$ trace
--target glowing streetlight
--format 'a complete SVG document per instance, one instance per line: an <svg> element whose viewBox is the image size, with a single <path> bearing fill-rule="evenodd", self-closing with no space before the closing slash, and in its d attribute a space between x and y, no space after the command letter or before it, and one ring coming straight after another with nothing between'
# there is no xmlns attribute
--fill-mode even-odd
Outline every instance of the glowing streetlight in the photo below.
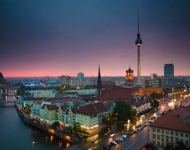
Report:
<svg viewBox="0 0 190 150"><path fill-rule="evenodd" d="M130 124L130 120L128 119L127 123L128 121L128 124Z"/></svg>
<svg viewBox="0 0 190 150"><path fill-rule="evenodd" d="M32 149L34 147L35 141L32 141Z"/></svg>

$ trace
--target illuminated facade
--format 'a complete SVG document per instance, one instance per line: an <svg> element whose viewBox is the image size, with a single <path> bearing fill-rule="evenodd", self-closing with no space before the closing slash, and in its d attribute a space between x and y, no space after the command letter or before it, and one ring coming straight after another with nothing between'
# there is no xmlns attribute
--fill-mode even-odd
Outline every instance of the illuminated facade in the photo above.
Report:
<svg viewBox="0 0 190 150"><path fill-rule="evenodd" d="M161 79L146 79L145 82L145 87L161 87Z"/></svg>
<svg viewBox="0 0 190 150"><path fill-rule="evenodd" d="M45 90L29 90L26 92L31 93L31 96L36 98L47 97L48 98L55 97L55 95L59 92L53 89L47 89Z"/></svg>
<svg viewBox="0 0 190 150"><path fill-rule="evenodd" d="M133 70L131 70L130 66L128 70L126 70L126 85L131 86L133 85L133 77L134 79L133 74Z"/></svg>
<svg viewBox="0 0 190 150"><path fill-rule="evenodd" d="M88 131L89 133L90 131L90 130L96 127L98 127L98 115L89 115L78 113L77 113L76 117L76 121L80 123L82 127Z"/></svg>
<svg viewBox="0 0 190 150"><path fill-rule="evenodd" d="M60 108L58 106L49 104L45 104L41 107L40 114L40 118L44 121L48 122L48 124L53 124L56 120L56 111Z"/></svg>

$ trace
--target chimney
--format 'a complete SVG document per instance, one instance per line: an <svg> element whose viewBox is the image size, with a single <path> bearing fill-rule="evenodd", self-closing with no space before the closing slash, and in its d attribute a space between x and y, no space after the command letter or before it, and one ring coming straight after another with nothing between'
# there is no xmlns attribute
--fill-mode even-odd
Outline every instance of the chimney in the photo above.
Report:
<svg viewBox="0 0 190 150"><path fill-rule="evenodd" d="M177 117L180 117L180 114L177 114Z"/></svg>

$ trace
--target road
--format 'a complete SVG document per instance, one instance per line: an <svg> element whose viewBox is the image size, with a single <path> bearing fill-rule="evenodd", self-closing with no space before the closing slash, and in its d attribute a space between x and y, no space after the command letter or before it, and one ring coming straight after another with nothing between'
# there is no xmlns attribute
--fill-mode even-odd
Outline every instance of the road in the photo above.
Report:
<svg viewBox="0 0 190 150"><path fill-rule="evenodd" d="M111 150L140 150L144 145L148 143L148 127L145 127L145 128L141 130L135 134L134 134L116 145L111 147ZM94 150L98 150L104 146L110 144L111 140L108 139L110 139L110 135L106 135L108 136L103 137L95 142L94 143L92 142L83 143L71 146L72 147L67 148L67 150L88 150L90 148ZM123 135L120 131L113 136L113 140L114 140Z"/></svg>

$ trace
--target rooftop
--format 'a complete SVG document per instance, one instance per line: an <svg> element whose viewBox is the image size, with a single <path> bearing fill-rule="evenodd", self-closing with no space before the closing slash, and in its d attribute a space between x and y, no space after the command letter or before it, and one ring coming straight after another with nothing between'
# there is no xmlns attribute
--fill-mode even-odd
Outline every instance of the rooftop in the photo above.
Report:
<svg viewBox="0 0 190 150"><path fill-rule="evenodd" d="M188 107L179 107L164 114L160 117L154 122L149 126L154 127L155 127L167 129L175 130L179 131L190 132L190 123L184 121L186 120L183 120L189 117L190 117L190 106L186 106Z"/></svg>

